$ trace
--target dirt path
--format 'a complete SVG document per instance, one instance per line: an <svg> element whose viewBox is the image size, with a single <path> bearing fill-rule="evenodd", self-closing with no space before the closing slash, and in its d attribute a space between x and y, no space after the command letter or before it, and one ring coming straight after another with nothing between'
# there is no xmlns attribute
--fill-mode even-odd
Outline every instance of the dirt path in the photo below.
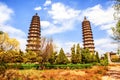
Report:
<svg viewBox="0 0 120 80"><path fill-rule="evenodd" d="M120 65L116 65L112 66L109 66L109 69L106 75L102 77L102 80L120 80Z"/></svg>

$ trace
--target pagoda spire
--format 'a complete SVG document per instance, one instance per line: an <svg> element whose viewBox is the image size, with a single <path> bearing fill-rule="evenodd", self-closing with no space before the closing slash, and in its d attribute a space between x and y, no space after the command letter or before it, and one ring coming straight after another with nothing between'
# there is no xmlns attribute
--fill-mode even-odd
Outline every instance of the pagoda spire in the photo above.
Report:
<svg viewBox="0 0 120 80"><path fill-rule="evenodd" d="M82 27L83 39L83 43L84 49L88 48L90 52L94 52L95 50L93 49L95 49L94 45L93 34L92 36L92 31L90 23L91 22L87 20L85 15L83 22L82 23Z"/></svg>
<svg viewBox="0 0 120 80"><path fill-rule="evenodd" d="M84 16L84 20L87 20L86 17L87 16Z"/></svg>
<svg viewBox="0 0 120 80"><path fill-rule="evenodd" d="M38 13L34 14L37 16L38 16Z"/></svg>
<svg viewBox="0 0 120 80"><path fill-rule="evenodd" d="M26 51L32 51L38 53L40 52L40 40L41 36L40 38L41 34L41 30L40 23L40 18L37 13L32 17L32 18L29 30L27 43L26 47Z"/></svg>

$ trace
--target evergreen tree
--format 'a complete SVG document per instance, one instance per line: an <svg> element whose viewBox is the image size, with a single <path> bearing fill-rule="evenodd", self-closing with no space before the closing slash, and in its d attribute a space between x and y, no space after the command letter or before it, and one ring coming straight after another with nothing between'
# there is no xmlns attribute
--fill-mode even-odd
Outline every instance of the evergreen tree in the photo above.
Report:
<svg viewBox="0 0 120 80"><path fill-rule="evenodd" d="M73 47L71 49L71 55L72 53L71 57L71 61L74 65L76 63L76 59L75 50L75 45L73 45Z"/></svg>
<svg viewBox="0 0 120 80"><path fill-rule="evenodd" d="M77 44L76 53L76 62L79 63L81 62L81 55L80 46L81 45Z"/></svg>
<svg viewBox="0 0 120 80"><path fill-rule="evenodd" d="M90 53L89 49L82 49L82 54L81 52L82 59L82 63L90 63L92 61L92 57Z"/></svg>
<svg viewBox="0 0 120 80"><path fill-rule="evenodd" d="M96 54L96 58L98 63L100 63L100 61L99 56L97 51Z"/></svg>
<svg viewBox="0 0 120 80"><path fill-rule="evenodd" d="M56 56L57 52L53 52L55 53L52 53L49 59L49 62L52 64L54 64L56 59Z"/></svg>
<svg viewBox="0 0 120 80"><path fill-rule="evenodd" d="M59 53L56 59L56 64L67 64L68 62L68 60L62 48L61 48Z"/></svg>

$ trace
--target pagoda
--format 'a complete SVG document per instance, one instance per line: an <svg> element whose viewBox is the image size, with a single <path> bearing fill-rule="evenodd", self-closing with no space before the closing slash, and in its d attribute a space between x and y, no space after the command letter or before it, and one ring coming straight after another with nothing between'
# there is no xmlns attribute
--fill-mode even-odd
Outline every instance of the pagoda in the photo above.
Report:
<svg viewBox="0 0 120 80"><path fill-rule="evenodd" d="M83 41L83 45L85 50L86 48L89 49L90 52L94 52L95 51L94 48L95 50L94 43L91 27L90 23L91 22L87 20L85 16L84 19L82 23L82 27Z"/></svg>
<svg viewBox="0 0 120 80"><path fill-rule="evenodd" d="M27 43L26 47L26 51L32 51L36 53L40 52L40 40L41 36L40 38L41 34L41 29L40 22L40 18L37 13L32 17L32 18L29 30Z"/></svg>

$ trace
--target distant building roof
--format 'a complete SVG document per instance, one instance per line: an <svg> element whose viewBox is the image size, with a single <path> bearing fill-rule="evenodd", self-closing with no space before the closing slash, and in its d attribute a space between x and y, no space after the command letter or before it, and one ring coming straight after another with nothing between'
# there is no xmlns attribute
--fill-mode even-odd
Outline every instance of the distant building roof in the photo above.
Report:
<svg viewBox="0 0 120 80"><path fill-rule="evenodd" d="M71 54L70 53L66 53L67 58L68 57L71 57Z"/></svg>

